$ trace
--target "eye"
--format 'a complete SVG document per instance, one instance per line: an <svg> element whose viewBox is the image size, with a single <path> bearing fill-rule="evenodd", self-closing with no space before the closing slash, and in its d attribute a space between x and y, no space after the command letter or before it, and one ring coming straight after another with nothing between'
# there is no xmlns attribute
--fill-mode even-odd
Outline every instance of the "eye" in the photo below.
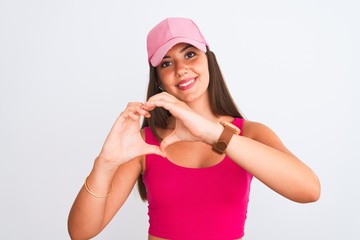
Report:
<svg viewBox="0 0 360 240"><path fill-rule="evenodd" d="M162 62L160 66L161 68L165 68L171 65L171 62L165 61L166 62Z"/></svg>
<svg viewBox="0 0 360 240"><path fill-rule="evenodd" d="M191 51L190 51L185 54L185 58L191 58L195 56L197 54L195 52Z"/></svg>

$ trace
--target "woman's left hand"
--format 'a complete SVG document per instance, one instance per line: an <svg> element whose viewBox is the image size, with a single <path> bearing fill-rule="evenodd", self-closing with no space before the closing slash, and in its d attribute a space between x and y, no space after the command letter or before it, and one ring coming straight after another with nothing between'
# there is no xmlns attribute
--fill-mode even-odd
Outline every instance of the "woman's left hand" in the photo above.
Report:
<svg viewBox="0 0 360 240"><path fill-rule="evenodd" d="M168 136L164 138L161 143L160 147L162 151L169 145L179 141L202 141L208 143L210 143L207 132L209 128L210 130L216 124L193 111L187 104L179 100L175 97L165 92L163 92L153 96L144 104L148 111L150 111L157 107L161 107L169 111L175 119L176 123L174 131Z"/></svg>

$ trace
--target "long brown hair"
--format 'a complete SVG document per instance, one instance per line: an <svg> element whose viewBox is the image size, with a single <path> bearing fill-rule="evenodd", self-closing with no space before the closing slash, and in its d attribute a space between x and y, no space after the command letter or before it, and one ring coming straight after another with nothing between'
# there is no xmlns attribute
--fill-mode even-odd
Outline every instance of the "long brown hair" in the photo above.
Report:
<svg viewBox="0 0 360 240"><path fill-rule="evenodd" d="M206 57L207 55L210 79L208 88L210 107L214 115L218 116L225 115L239 118L243 118L234 101L227 87L218 64L214 53L207 48ZM149 127L158 140L161 141L161 139L157 133L156 128L167 128L168 120L171 115L168 111L162 108L155 108L152 112L150 118L143 121L142 128ZM147 93L147 99L161 92L160 85L161 84L157 76L156 68L150 65L150 72L148 88ZM138 188L140 195L141 199L145 201L147 200L147 195L146 188L143 182L142 175L140 175L137 182Z"/></svg>

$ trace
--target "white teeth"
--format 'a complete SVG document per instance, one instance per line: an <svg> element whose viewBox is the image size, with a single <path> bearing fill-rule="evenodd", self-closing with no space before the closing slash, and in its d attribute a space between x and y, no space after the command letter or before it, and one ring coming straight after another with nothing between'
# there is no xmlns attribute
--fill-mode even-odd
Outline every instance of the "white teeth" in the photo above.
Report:
<svg viewBox="0 0 360 240"><path fill-rule="evenodd" d="M179 87L185 87L193 83L194 81L195 80L190 80L190 81L180 84L179 83Z"/></svg>

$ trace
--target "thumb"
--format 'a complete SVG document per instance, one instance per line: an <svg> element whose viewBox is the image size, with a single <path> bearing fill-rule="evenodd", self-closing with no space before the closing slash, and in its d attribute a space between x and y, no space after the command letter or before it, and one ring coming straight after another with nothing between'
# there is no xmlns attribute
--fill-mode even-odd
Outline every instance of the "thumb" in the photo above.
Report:
<svg viewBox="0 0 360 240"><path fill-rule="evenodd" d="M165 152L165 149L170 145L181 140L173 133L163 139L160 145L160 147L161 151Z"/></svg>
<svg viewBox="0 0 360 240"><path fill-rule="evenodd" d="M153 145L148 145L146 150L146 154L154 154L159 155L165 158L166 157L166 153L160 149L160 147Z"/></svg>

